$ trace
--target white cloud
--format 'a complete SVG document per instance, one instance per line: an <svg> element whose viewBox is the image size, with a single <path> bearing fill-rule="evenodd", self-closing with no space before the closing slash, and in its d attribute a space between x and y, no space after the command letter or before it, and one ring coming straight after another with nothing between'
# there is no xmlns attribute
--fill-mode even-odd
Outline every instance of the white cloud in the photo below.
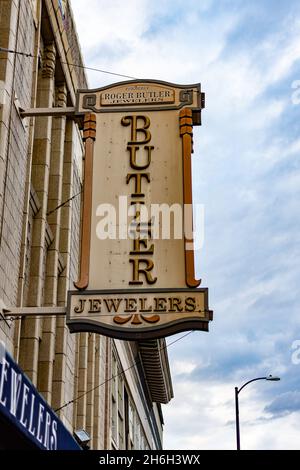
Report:
<svg viewBox="0 0 300 470"><path fill-rule="evenodd" d="M98 55L101 51L101 47L106 47L115 45L120 40L132 45L137 44L137 38L147 29L147 12L149 4L149 0L130 0L125 3L121 0L114 0L110 2L102 0L90 0L87 7L87 3L80 0L72 0L71 4L76 17L76 25L80 36L83 49L89 54Z"/></svg>
<svg viewBox="0 0 300 470"><path fill-rule="evenodd" d="M93 0L89 3L89 8L80 0L72 0L72 4L76 17L78 31L87 65L138 77L162 79L172 81L198 81L200 76L199 69L204 71L208 64L217 59L225 43L226 34L232 30L238 19L237 14L227 14L222 18L209 25L201 20L201 6L197 15L184 10L185 16L173 24L168 24L168 19L172 10L177 11L169 1L160 2L159 10L156 3L148 0L132 0L125 2L118 0L108 3L103 1ZM92 87L100 86L113 79L97 73L89 73ZM151 29L161 18L162 25L151 34ZM208 31L211 33L210 44L203 48Z"/></svg>
<svg viewBox="0 0 300 470"><path fill-rule="evenodd" d="M190 374L194 371L197 366L197 364L193 362L175 360L173 364L172 365L172 374L176 375L185 374Z"/></svg>
<svg viewBox="0 0 300 470"><path fill-rule="evenodd" d="M216 447L217 443L216 435L222 436L222 441L219 448L233 448L234 444L234 435L227 431L226 439L223 433L223 427L226 426L227 421L233 418L232 411L228 403L232 397L232 390L227 386L211 383L197 383L186 380L184 382L180 381L177 385L176 396L172 407L164 406L163 410L166 421L165 436L165 440L164 445L166 449L199 449Z"/></svg>
<svg viewBox="0 0 300 470"><path fill-rule="evenodd" d="M172 407L164 406L163 410L166 422L164 443L165 449L235 449L236 444L235 423L234 385L227 385L211 382L193 382L185 381L177 384L176 396ZM241 438L241 445L243 449L299 449L298 423L300 412L273 420L264 410L266 403L259 399L258 390L259 384L256 388L253 384L239 394ZM260 387L272 386L271 383L261 382Z"/></svg>

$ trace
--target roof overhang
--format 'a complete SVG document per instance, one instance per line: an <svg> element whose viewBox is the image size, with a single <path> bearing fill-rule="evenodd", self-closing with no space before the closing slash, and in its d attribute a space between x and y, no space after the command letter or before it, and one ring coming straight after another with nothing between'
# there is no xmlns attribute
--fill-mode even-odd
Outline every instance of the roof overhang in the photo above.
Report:
<svg viewBox="0 0 300 470"><path fill-rule="evenodd" d="M165 338L162 339L157 339L141 341L138 341L139 351L149 391L153 402L166 404L174 397L168 357Z"/></svg>

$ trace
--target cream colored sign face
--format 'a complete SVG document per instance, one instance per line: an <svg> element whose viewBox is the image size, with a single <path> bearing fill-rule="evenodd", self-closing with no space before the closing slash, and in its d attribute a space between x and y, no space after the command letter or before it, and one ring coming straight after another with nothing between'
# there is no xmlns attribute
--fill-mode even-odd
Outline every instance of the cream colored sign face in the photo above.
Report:
<svg viewBox="0 0 300 470"><path fill-rule="evenodd" d="M137 287L173 288L186 287L185 278L184 240L181 233L179 239L175 239L170 232L170 239L154 239L153 226L151 222L151 209L153 204L165 204L166 210L176 204L182 207L183 193L182 156L178 117L174 112L157 112L138 114L124 113L102 114L97 116L97 144L94 151L92 223L91 230L91 253L89 277L89 289L125 289ZM145 231L144 237L136 240L130 238L130 225L134 236L134 223L139 224L140 218L129 214L137 214L146 209L149 214L144 223L149 223L149 232ZM133 120L138 128L147 126L147 138L140 132L131 138ZM140 143L150 139L146 144Z"/></svg>
<svg viewBox="0 0 300 470"><path fill-rule="evenodd" d="M91 180L89 186L85 180L85 191L91 191L91 215L89 240L82 245L81 278L75 287L84 290L84 295L72 293L69 303L69 326L79 332L85 323L87 330L98 321L103 331L111 327L113 336L128 338L128 335L154 331L156 337L168 334L177 325L178 331L186 329L191 321L202 329L208 320L207 292L199 290L190 297L190 288L199 286L199 282L194 279L193 251L187 252L187 239L183 223L187 206L191 206L191 177L192 125L200 123L201 96L199 85L180 86L162 82L136 81L78 93L78 112L93 112L96 117L96 138L93 151ZM117 312L110 312L114 305L118 306ZM173 289L181 291L172 297ZM145 289L143 296L138 295ZM87 167L84 173L89 174Z"/></svg>

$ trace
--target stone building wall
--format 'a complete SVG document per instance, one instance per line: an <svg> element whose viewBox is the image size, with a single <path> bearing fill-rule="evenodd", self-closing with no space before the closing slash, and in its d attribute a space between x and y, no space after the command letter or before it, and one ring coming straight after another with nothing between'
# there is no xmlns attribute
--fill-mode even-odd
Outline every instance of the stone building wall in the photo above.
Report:
<svg viewBox="0 0 300 470"><path fill-rule="evenodd" d="M0 0L0 47L29 54L29 56L0 51L0 307L53 307L66 305L68 291L77 279L80 247L80 220L83 172L82 166L84 149L79 124L69 117L21 117L20 112L29 108L45 108L75 106L76 89L88 87L84 69L73 64L83 64L74 22L69 3L56 0ZM90 434L92 448L124 448L129 425L126 421L125 408L131 410L130 446L136 448L159 446L162 423L157 418L158 438L155 445L149 419L149 407L157 411L158 405L145 397L140 376L132 365L136 358L130 343L113 341L93 333L70 334L63 316L45 315L7 321L0 315L0 337L30 379L71 432L83 428ZM113 384L124 397L118 403L119 420L116 425L111 411L116 412ZM113 367L121 373L120 382L112 381Z"/></svg>
<svg viewBox="0 0 300 470"><path fill-rule="evenodd" d="M26 107L31 107L34 59L9 53L0 53L0 60L0 208L0 297L6 305L16 305L18 298L18 285L21 251L23 215L27 166L27 158L29 149L30 131L29 124L22 121L17 108L21 104ZM0 27L1 47L16 50L23 50L32 53L36 29L32 13L32 7L30 2L20 2L20 9L18 0L3 0L0 4ZM8 348L11 352L13 347L12 338L13 325L9 328L1 322Z"/></svg>

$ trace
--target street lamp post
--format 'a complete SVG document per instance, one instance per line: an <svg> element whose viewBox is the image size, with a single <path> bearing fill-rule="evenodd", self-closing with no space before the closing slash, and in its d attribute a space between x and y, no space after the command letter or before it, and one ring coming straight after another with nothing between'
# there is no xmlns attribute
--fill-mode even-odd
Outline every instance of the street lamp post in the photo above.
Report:
<svg viewBox="0 0 300 470"><path fill-rule="evenodd" d="M237 450L240 450L240 435L239 414L239 405L238 396L242 389L248 385L249 383L260 380L276 381L280 381L280 377L270 375L268 376L255 378L250 380L244 384L239 388L235 386L235 401L236 421L236 436Z"/></svg>

